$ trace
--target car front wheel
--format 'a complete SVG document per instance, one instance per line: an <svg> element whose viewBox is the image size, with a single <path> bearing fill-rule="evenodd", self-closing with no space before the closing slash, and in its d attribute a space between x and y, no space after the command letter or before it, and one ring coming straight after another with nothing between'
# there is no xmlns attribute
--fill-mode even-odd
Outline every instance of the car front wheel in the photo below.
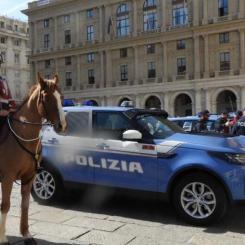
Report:
<svg viewBox="0 0 245 245"><path fill-rule="evenodd" d="M227 211L228 201L224 189L220 183L216 179L211 176L207 174L201 173L193 173L185 176L180 179L175 186L173 192L173 199L174 205L179 215L187 222L196 225L207 225L219 220L224 216Z"/></svg>
<svg viewBox="0 0 245 245"><path fill-rule="evenodd" d="M58 199L61 195L62 191L62 187L61 182L55 172L46 169L42 169L39 173L38 172L33 182L32 190L31 192L34 199L36 201L43 204L48 204L53 202Z"/></svg>

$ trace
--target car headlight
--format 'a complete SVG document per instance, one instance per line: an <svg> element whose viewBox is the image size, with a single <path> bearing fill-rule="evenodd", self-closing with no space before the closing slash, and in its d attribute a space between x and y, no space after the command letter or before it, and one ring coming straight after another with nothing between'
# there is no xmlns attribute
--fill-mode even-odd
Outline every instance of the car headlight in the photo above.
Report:
<svg viewBox="0 0 245 245"><path fill-rule="evenodd" d="M237 164L244 164L245 166L245 154L238 154L226 153L225 155L229 162L231 162Z"/></svg>

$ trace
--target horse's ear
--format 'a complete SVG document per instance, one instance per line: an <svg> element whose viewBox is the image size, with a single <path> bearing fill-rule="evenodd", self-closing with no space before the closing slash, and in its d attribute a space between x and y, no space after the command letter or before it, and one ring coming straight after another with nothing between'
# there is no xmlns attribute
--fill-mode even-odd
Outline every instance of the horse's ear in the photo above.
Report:
<svg viewBox="0 0 245 245"><path fill-rule="evenodd" d="M59 81L59 78L57 74L53 77L55 78L53 79L55 84L58 85Z"/></svg>
<svg viewBox="0 0 245 245"><path fill-rule="evenodd" d="M43 78L41 76L39 72L38 73L38 82L40 85L42 90L45 86L45 82Z"/></svg>

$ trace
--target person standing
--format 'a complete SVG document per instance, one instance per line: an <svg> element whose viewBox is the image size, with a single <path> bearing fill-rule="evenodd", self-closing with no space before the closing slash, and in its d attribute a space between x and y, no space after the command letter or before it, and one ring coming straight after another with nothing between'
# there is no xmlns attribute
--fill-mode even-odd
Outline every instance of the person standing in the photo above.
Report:
<svg viewBox="0 0 245 245"><path fill-rule="evenodd" d="M221 133L228 134L229 132L229 126L227 125L228 121L228 114L225 110L224 112L222 112L220 117L216 120L215 125L215 131Z"/></svg>
<svg viewBox="0 0 245 245"><path fill-rule="evenodd" d="M14 99L13 101L12 96L6 79L2 76L0 76L0 126L4 123L6 118L10 112L15 110L16 109L16 105ZM3 61L2 56L0 53L0 68Z"/></svg>
<svg viewBox="0 0 245 245"><path fill-rule="evenodd" d="M234 126L236 129L235 133L233 134L238 135L245 135L245 107L242 112L242 116L240 118L237 122L235 126Z"/></svg>
<svg viewBox="0 0 245 245"><path fill-rule="evenodd" d="M200 118L195 127L195 131L198 133L206 132L208 131L207 124L209 117L209 111L207 110L205 110L203 111L198 114L199 118Z"/></svg>

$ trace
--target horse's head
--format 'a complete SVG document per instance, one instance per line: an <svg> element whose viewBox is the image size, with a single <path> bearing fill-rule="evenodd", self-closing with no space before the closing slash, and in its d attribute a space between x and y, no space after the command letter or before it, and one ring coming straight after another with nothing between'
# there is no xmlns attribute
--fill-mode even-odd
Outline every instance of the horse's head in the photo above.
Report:
<svg viewBox="0 0 245 245"><path fill-rule="evenodd" d="M54 129L59 132L62 131L64 132L67 126L67 125L63 109L62 108L62 97L61 93L59 89L59 80L58 75L55 75L53 79L47 80L43 79L38 72L39 95L38 104L38 111L42 118L44 118L51 122L54 126Z"/></svg>

